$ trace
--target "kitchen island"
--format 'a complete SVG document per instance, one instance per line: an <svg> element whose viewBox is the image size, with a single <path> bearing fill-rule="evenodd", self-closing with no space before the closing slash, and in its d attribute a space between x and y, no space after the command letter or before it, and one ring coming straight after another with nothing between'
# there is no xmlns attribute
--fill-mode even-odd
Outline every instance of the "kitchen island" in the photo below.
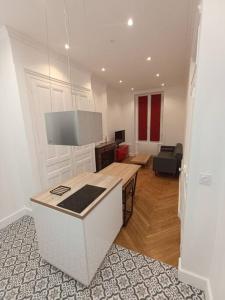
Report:
<svg viewBox="0 0 225 300"><path fill-rule="evenodd" d="M48 191L31 198L40 253L45 260L85 285L89 285L97 270L120 230L122 225L122 186L120 178L97 173L90 173L86 172L79 175L61 184L71 188L70 190L61 196L55 195ZM65 208L64 204L69 199L75 195L79 195L80 191L87 187L92 187L101 190L101 194L97 196L93 201L80 211L79 208L75 211L70 208ZM85 201L93 195L89 194L84 197ZM72 202L76 201L72 198Z"/></svg>

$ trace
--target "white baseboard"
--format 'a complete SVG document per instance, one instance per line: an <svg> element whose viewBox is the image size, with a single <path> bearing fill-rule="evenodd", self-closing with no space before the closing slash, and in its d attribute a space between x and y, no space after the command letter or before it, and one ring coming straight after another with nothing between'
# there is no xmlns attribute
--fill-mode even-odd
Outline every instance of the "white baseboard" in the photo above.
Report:
<svg viewBox="0 0 225 300"><path fill-rule="evenodd" d="M31 209L27 207L24 207L20 209L6 217L0 220L0 229L1 229L7 226L18 219L24 216L24 215L28 215L32 216L32 209Z"/></svg>
<svg viewBox="0 0 225 300"><path fill-rule="evenodd" d="M208 278L204 277L201 276L195 273L189 272L191 271L186 270L182 267L181 258L179 258L178 273L178 279L183 282L185 283L193 286L204 291L206 300L213 300L213 299L210 282Z"/></svg>

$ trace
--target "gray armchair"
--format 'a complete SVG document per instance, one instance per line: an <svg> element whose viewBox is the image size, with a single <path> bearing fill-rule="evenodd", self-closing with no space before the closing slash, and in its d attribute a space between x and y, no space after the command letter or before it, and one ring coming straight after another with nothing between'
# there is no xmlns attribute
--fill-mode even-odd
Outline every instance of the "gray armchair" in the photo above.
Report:
<svg viewBox="0 0 225 300"><path fill-rule="evenodd" d="M179 168L180 168L183 155L183 147L181 143L177 143L176 146L161 146L159 154L153 158L153 170L154 170L156 175L157 175L161 173L167 173L175 176L180 174L179 173Z"/></svg>

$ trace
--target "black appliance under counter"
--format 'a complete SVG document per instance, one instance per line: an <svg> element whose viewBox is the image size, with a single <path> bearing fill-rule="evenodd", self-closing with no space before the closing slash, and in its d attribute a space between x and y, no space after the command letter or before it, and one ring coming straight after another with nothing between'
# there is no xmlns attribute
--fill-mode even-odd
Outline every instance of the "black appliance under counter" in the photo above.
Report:
<svg viewBox="0 0 225 300"><path fill-rule="evenodd" d="M86 208L102 194L106 189L106 188L101 187L87 184L67 198L58 204L57 206L70 210L77 213L81 213Z"/></svg>

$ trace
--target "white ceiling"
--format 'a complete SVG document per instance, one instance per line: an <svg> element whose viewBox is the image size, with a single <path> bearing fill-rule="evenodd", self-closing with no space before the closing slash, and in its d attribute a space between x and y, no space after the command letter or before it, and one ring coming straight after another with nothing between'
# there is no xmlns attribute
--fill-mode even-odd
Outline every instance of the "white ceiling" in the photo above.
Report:
<svg viewBox="0 0 225 300"><path fill-rule="evenodd" d="M190 43L188 36L190 20L192 0L65 0L70 20L70 53L73 59L114 85L122 86L117 82L122 78L125 88L146 89L159 87L161 83L165 82L167 86L178 84L186 80L188 51ZM0 24L5 24L32 37L38 41L46 44L45 7L45 3L47 3L49 30L49 39L51 47L60 52L65 53L64 45L66 41L66 37L64 21L64 0L0 0ZM134 27L128 27L126 23L129 16L134 19ZM148 56L153 57L150 62L145 61ZM106 67L106 72L101 72L102 67ZM156 73L160 74L159 78L155 77Z"/></svg>

